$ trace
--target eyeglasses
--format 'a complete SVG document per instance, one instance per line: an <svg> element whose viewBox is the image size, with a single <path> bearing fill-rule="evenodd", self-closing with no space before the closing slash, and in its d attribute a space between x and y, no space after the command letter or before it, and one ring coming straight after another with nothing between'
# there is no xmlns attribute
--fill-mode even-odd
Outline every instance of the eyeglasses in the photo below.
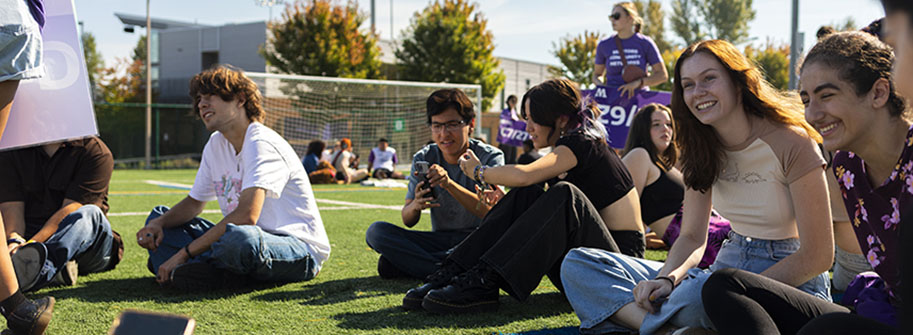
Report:
<svg viewBox="0 0 913 335"><path fill-rule="evenodd" d="M620 12L616 12L616 13L611 14L608 16L610 20L619 20L621 18L621 14Z"/></svg>
<svg viewBox="0 0 913 335"><path fill-rule="evenodd" d="M458 121L452 121L444 123L432 122L429 125L433 133L440 133L445 129L449 132L454 132L458 130L467 125L467 121L463 120Z"/></svg>

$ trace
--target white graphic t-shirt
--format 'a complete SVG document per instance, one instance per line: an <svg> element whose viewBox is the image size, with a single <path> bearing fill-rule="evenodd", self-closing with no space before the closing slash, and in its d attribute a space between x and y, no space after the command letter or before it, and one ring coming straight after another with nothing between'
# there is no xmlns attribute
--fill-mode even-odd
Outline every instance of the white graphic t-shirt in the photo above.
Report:
<svg viewBox="0 0 913 335"><path fill-rule="evenodd" d="M294 150L282 137L271 129L258 122L253 122L247 128L241 152L236 154L235 147L219 132L213 133L203 150L201 163L189 196L199 201L218 200L223 216L236 210L242 190L252 187L264 188L266 195L257 226L269 233L294 236L307 244L319 267L330 255L330 246L307 174Z"/></svg>

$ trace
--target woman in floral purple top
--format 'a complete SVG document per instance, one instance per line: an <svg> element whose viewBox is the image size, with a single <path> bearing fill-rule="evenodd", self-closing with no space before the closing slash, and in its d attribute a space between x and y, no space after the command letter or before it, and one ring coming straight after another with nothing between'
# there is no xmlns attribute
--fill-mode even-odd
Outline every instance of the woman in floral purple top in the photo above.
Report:
<svg viewBox="0 0 913 335"><path fill-rule="evenodd" d="M731 271L709 279L702 291L706 310L713 310L712 303L727 309L726 315L709 315L720 334L761 334L826 333L885 334L895 332L898 324L896 316L900 306L900 212L913 205L913 128L903 100L895 91L891 73L893 58L892 49L871 35L859 32L847 32L829 35L812 48L801 67L800 95L805 106L806 120L822 134L824 149L837 152L833 168L847 210L862 250L877 274L858 276L847 291L844 302L854 308L855 315L847 307L823 301L794 288L747 272Z"/></svg>

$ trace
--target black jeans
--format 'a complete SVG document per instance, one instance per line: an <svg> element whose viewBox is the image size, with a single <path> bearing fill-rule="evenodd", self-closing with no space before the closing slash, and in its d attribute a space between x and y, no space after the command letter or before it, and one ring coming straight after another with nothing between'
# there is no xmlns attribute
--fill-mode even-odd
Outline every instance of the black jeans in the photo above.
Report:
<svg viewBox="0 0 913 335"><path fill-rule="evenodd" d="M720 334L795 334L812 319L828 313L849 313L847 308L821 299L786 284L758 274L732 268L715 271L706 281L702 290L702 299L705 311Z"/></svg>
<svg viewBox="0 0 913 335"><path fill-rule="evenodd" d="M561 290L560 263L570 249L578 247L598 248L641 258L645 250L643 236L639 231L607 231L598 211L577 187L567 182L559 182L546 192L534 186L513 189L492 208L483 220L479 228L458 245L448 258L465 269L470 269L481 261L492 267L504 281L501 288L519 300L525 300L538 285L544 274Z"/></svg>
<svg viewBox="0 0 913 335"><path fill-rule="evenodd" d="M798 331L798 335L815 335L819 334L836 335L857 335L859 334L878 335L901 334L899 330L882 323L875 320L854 314L846 313L830 313L818 317L812 320Z"/></svg>

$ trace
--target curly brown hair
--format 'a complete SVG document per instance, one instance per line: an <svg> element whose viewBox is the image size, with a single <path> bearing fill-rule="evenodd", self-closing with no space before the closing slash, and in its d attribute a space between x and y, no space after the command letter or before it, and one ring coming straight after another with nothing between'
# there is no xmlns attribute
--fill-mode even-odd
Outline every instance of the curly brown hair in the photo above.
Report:
<svg viewBox="0 0 913 335"><path fill-rule="evenodd" d="M870 92L877 79L886 78L890 84L890 93L888 99L889 112L891 116L906 119L911 118L904 101L896 92L891 71L894 58L892 48L881 41L876 37L864 32L842 32L832 34L824 38L809 51L800 67L800 75L808 65L815 63L823 64L837 72L839 79L852 84L858 97Z"/></svg>
<svg viewBox="0 0 913 335"><path fill-rule="evenodd" d="M780 92L765 80L760 69L729 42L722 40L707 40L693 44L684 50L675 65L671 107L676 125L676 142L682 152L681 159L685 184L692 189L703 192L711 188L725 164L725 153L720 138L712 126L701 123L692 113L684 100L681 78L681 67L686 60L698 53L705 53L714 57L726 70L738 93L746 113L784 125L802 128L806 136L821 144L821 136L805 121L802 103L795 94Z"/></svg>
<svg viewBox="0 0 913 335"><path fill-rule="evenodd" d="M193 100L193 112L199 117L199 109L200 95L216 95L226 101L231 101L237 98L243 99L247 117L250 121L262 122L265 117L265 112L262 107L262 97L257 85L239 69L229 65L220 65L200 72L190 80L190 96Z"/></svg>

